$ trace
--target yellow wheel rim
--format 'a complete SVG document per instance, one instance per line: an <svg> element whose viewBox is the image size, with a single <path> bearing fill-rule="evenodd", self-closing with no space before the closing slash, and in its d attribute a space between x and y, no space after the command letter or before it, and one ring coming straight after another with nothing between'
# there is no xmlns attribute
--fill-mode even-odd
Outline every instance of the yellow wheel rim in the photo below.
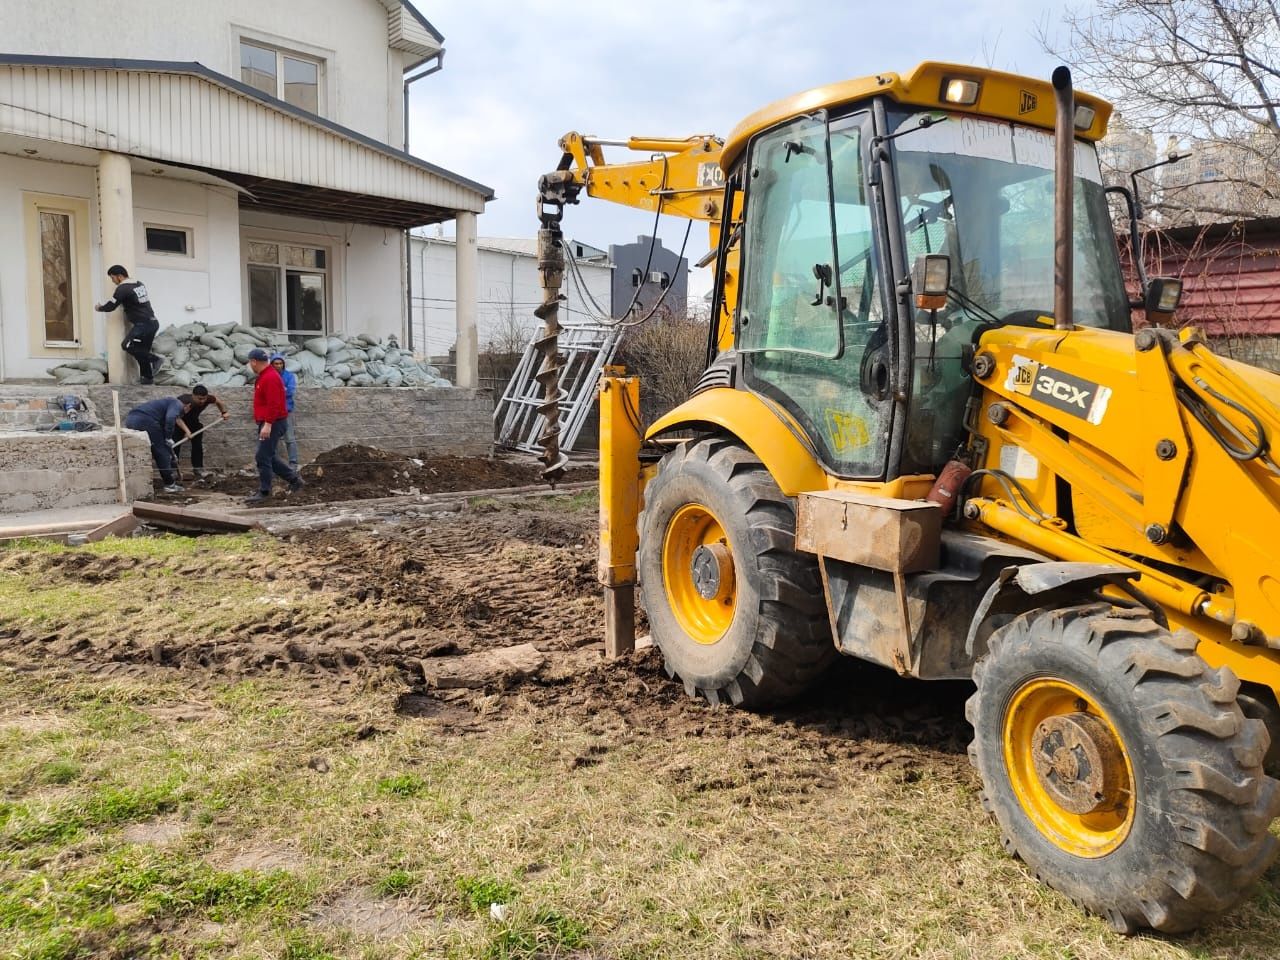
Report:
<svg viewBox="0 0 1280 960"><path fill-rule="evenodd" d="M677 510L667 526L663 544L663 577L669 605L684 632L697 643L707 645L716 643L723 637L732 622L735 610L736 588L732 556L722 524L710 510L701 504L686 504Z"/></svg>
<svg viewBox="0 0 1280 960"><path fill-rule="evenodd" d="M1042 835L1064 851L1085 858L1100 858L1120 847L1130 832L1135 812L1135 782L1130 758L1111 720L1095 701L1073 684L1057 678L1037 678L1020 687L1009 702L1003 721L1003 750L1010 783L1023 810Z"/></svg>

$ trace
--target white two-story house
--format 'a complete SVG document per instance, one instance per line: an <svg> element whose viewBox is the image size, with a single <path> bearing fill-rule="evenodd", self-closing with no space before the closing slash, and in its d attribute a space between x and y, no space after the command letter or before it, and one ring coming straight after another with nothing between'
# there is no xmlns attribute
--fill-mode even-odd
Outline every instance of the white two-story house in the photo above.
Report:
<svg viewBox="0 0 1280 960"><path fill-rule="evenodd" d="M474 361L475 217L494 194L485 186L404 152L406 81L432 73L443 64L443 36L406 0L112 0L108 5L81 0L0 1L0 168L0 380L41 378L49 367L73 358L106 357L115 383L135 368L121 353L122 318L95 313L94 304L109 297L105 267L118 262L146 283L161 325L236 321L298 334L353 333L394 334L411 346L407 229L453 219L461 242L457 265L459 384L466 386Z"/></svg>

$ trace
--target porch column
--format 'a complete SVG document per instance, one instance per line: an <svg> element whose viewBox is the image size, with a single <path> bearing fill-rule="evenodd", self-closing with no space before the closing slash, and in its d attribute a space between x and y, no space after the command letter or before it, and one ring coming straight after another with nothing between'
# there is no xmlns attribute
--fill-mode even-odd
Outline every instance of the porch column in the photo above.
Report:
<svg viewBox="0 0 1280 960"><path fill-rule="evenodd" d="M113 264L123 265L132 274L136 270L132 189L132 173L129 158L121 154L104 151L100 153L98 168L98 210L104 271ZM106 330L106 345L109 379L112 384L132 383L136 380L135 368L126 362L126 355L121 346L125 328L121 311L108 315ZM104 276L95 279L101 284L109 285Z"/></svg>
<svg viewBox="0 0 1280 960"><path fill-rule="evenodd" d="M454 381L456 386L473 388L478 386L477 285L478 261L476 213L459 210L456 215L456 241L455 274L456 356L457 368Z"/></svg>

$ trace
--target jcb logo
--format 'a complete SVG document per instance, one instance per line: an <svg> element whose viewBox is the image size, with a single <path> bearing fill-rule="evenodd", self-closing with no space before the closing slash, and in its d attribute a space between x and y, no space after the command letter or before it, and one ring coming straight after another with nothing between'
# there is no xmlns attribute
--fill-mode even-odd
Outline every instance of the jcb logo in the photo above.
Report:
<svg viewBox="0 0 1280 960"><path fill-rule="evenodd" d="M1034 381L1035 366L1020 366L1015 367L1013 382L1014 389L1021 387L1030 387Z"/></svg>
<svg viewBox="0 0 1280 960"><path fill-rule="evenodd" d="M1077 407L1081 410L1086 410L1090 392L1047 375L1041 375L1035 382L1035 391L1062 402Z"/></svg>
<svg viewBox="0 0 1280 960"><path fill-rule="evenodd" d="M1023 115L1035 111L1038 105L1038 98L1034 93L1023 90L1021 94L1019 108L1019 115Z"/></svg>

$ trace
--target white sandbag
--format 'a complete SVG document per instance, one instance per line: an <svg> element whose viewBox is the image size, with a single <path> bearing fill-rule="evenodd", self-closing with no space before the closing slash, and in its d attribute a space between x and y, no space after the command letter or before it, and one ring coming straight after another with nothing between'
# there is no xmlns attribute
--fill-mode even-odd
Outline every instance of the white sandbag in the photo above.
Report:
<svg viewBox="0 0 1280 960"><path fill-rule="evenodd" d="M187 369L172 369L164 367L154 376L154 382L158 385L178 386L189 388L198 380Z"/></svg>
<svg viewBox="0 0 1280 960"><path fill-rule="evenodd" d="M190 339L197 338L205 333L207 329L203 323L195 322L185 324L173 327L172 332L177 339Z"/></svg>
<svg viewBox="0 0 1280 960"><path fill-rule="evenodd" d="M287 357L285 361L285 371L296 374L300 372L302 368L301 363L294 357Z"/></svg>
<svg viewBox="0 0 1280 960"><path fill-rule="evenodd" d="M308 349L296 354L293 359L298 365L301 371L313 377L319 377L324 374L326 365L323 357L317 355ZM289 369L289 361L286 361L286 369Z"/></svg>
<svg viewBox="0 0 1280 960"><path fill-rule="evenodd" d="M247 344L235 344L233 351L233 357L238 364L242 365L248 362L250 351L256 348Z"/></svg>
<svg viewBox="0 0 1280 960"><path fill-rule="evenodd" d="M245 386L246 382L246 378L243 374L235 373L230 376L230 377L226 385L229 387Z"/></svg>
<svg viewBox="0 0 1280 960"><path fill-rule="evenodd" d="M380 346L371 346L368 352L368 358L371 360L382 361L386 356L387 350Z"/></svg>
<svg viewBox="0 0 1280 960"><path fill-rule="evenodd" d="M234 331L238 325L235 321L208 325L206 329L207 333L225 337Z"/></svg>
<svg viewBox="0 0 1280 960"><path fill-rule="evenodd" d="M370 386L374 385L374 378L366 373L360 373L352 376L348 382L349 386L357 387Z"/></svg>
<svg viewBox="0 0 1280 960"><path fill-rule="evenodd" d="M327 367L326 372L329 376L345 381L351 377L353 372L349 364L341 363L336 364L332 364Z"/></svg>
<svg viewBox="0 0 1280 960"><path fill-rule="evenodd" d="M234 345L245 345L251 347L260 345L258 339L252 334L237 330L226 336L227 341Z"/></svg>
<svg viewBox="0 0 1280 960"><path fill-rule="evenodd" d="M376 380L381 378L385 375L387 368L385 364L375 360L371 360L364 365L364 372L368 374Z"/></svg>
<svg viewBox="0 0 1280 960"><path fill-rule="evenodd" d="M199 342L212 350L218 350L223 348L226 344L225 338L210 333L206 333L198 337Z"/></svg>
<svg viewBox="0 0 1280 960"><path fill-rule="evenodd" d="M346 363L353 359L354 355L351 350L345 348L331 352L326 355L326 361L329 367L336 365Z"/></svg>
<svg viewBox="0 0 1280 960"><path fill-rule="evenodd" d="M236 361L233 349L229 347L210 351L205 358L216 366L219 370L229 370L235 365Z"/></svg>
<svg viewBox="0 0 1280 960"><path fill-rule="evenodd" d="M398 365L401 357L401 352L395 348L387 348L384 352L383 360L389 365Z"/></svg>
<svg viewBox="0 0 1280 960"><path fill-rule="evenodd" d="M166 331L156 336L152 344L152 352L166 356L172 355L176 350L178 346L178 339L173 336Z"/></svg>
<svg viewBox="0 0 1280 960"><path fill-rule="evenodd" d="M231 373L219 371L209 374L202 378L201 383L205 386L211 389L223 386L228 385L233 376Z"/></svg>
<svg viewBox="0 0 1280 960"><path fill-rule="evenodd" d="M169 363L175 368L184 366L191 358L190 348L185 344L179 344L169 357Z"/></svg>
<svg viewBox="0 0 1280 960"><path fill-rule="evenodd" d="M383 379L387 387L394 388L400 387L403 383L403 373L397 368L393 367L388 369Z"/></svg>
<svg viewBox="0 0 1280 960"><path fill-rule="evenodd" d="M437 379L441 377L441 371L436 367L429 365L427 365L422 368L430 376Z"/></svg>
<svg viewBox="0 0 1280 960"><path fill-rule="evenodd" d="M317 356L322 358L326 356L329 348L329 342L327 338L314 338L305 341L303 345L306 350Z"/></svg>
<svg viewBox="0 0 1280 960"><path fill-rule="evenodd" d="M58 378L59 385L68 386L94 386L106 383L106 377L98 370L69 370L67 374Z"/></svg>
<svg viewBox="0 0 1280 960"><path fill-rule="evenodd" d="M328 338L328 348L327 353L332 353L346 348L346 342L343 338L336 336L332 336Z"/></svg>

